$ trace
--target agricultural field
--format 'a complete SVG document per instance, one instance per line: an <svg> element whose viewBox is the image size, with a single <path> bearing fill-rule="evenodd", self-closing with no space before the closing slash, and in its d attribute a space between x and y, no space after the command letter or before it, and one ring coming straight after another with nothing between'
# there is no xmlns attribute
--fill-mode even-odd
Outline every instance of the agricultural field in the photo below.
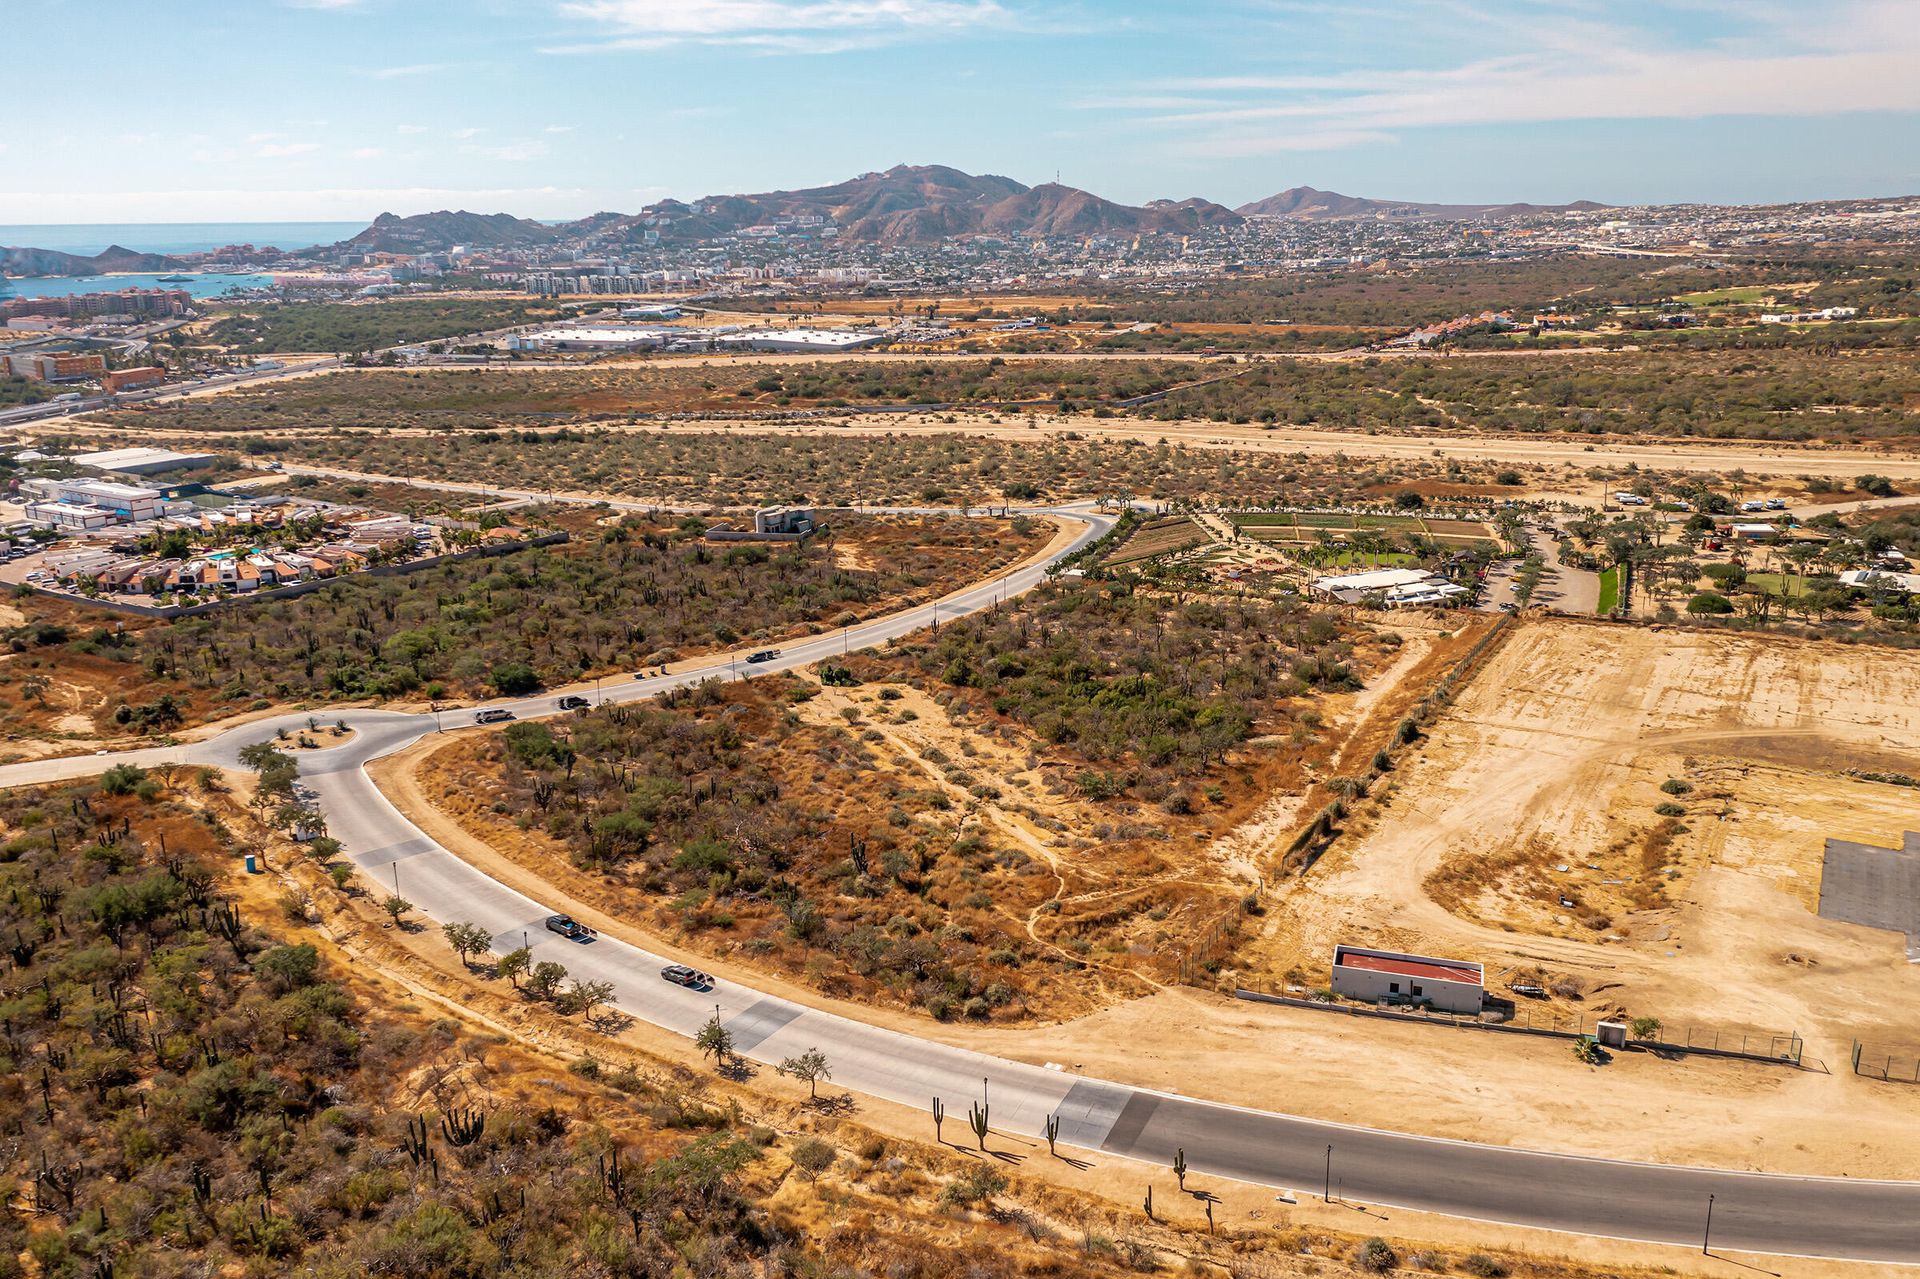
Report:
<svg viewBox="0 0 1920 1279"><path fill-rule="evenodd" d="M1145 521L1103 557L1102 564L1109 567L1117 567L1184 551L1208 544L1212 539L1188 516Z"/></svg>
<svg viewBox="0 0 1920 1279"><path fill-rule="evenodd" d="M1497 529L1483 521L1437 516L1393 515L1303 511L1254 511L1231 513L1226 517L1234 527L1255 540L1286 545L1316 546L1334 542L1351 542L1369 534L1401 543L1422 541L1447 550L1487 548L1501 542Z"/></svg>
<svg viewBox="0 0 1920 1279"><path fill-rule="evenodd" d="M1906 654L1882 648L1568 621L1522 623L1490 656L1453 705L1431 722L1416 757L1373 791L1312 870L1297 878L1236 959L1257 980L1320 982L1336 940L1481 960L1491 974L1548 987L1550 1007L1564 1014L1654 1016L1668 1025L1797 1031L1826 1062L1844 1061L1851 1038L1912 1051L1907 1009L1920 978L1905 961L1905 938L1818 917L1823 842L1831 836L1896 847L1916 820L1912 788L1869 778L1898 776L1920 750L1920 671Z"/></svg>
<svg viewBox="0 0 1920 1279"><path fill-rule="evenodd" d="M1349 756L1369 757L1456 642L1415 619L1393 632L1298 605L1188 600L1074 580L1042 587L1010 608L941 625L939 633L818 670L819 682L784 676L701 688L665 699L658 709L611 708L575 718L563 739L538 723L426 746L408 785L479 841L598 907L684 945L843 997L953 1020L997 1023L1059 1018L1144 994L1172 975L1193 937L1239 915L1298 821L1316 776Z"/></svg>
<svg viewBox="0 0 1920 1279"><path fill-rule="evenodd" d="M251 603L170 621L113 618L64 601L30 596L11 605L8 652L0 655L0 730L15 757L67 752L110 740L166 733L229 715L291 704L314 707L373 698L449 700L518 693L690 658L734 645L823 630L946 593L1040 550L1053 534L1051 523L1022 520L850 516L835 519L827 533L798 546L704 542L699 522L670 527L618 516L562 545L443 565L393 577L356 577L304 596Z"/></svg>
<svg viewBox="0 0 1920 1279"><path fill-rule="evenodd" d="M1732 350L1571 355L1480 355L1460 359L1383 357L1341 362L1274 362L1255 365L1237 378L1174 392L1137 412L1165 420L1195 419L1356 430L1643 435L1732 439L1900 442L1920 434L1920 358L1912 350L1862 351L1840 356L1801 350Z"/></svg>

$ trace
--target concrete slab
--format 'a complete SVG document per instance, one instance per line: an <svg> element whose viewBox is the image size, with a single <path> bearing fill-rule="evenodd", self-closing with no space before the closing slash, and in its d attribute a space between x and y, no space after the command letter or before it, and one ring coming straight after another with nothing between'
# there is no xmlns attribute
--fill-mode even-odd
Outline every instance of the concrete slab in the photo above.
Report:
<svg viewBox="0 0 1920 1279"><path fill-rule="evenodd" d="M1818 914L1824 917L1905 934L1909 959L1920 963L1920 832L1906 832L1901 848L1886 848L1833 838L1826 841Z"/></svg>

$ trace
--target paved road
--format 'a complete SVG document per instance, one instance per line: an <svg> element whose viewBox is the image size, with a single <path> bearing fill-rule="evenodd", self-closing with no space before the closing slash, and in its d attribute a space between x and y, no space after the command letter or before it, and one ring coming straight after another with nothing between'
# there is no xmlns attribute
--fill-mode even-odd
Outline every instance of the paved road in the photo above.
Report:
<svg viewBox="0 0 1920 1279"><path fill-rule="evenodd" d="M1697 1245L1712 1194L1715 1248L1920 1264L1920 1183L1776 1176L1590 1159L1410 1136L1227 1106L1014 1062L904 1034L722 981L707 990L687 990L659 979L664 958L612 938L575 944L543 930L552 908L493 880L419 831L374 787L363 765L419 740L436 726L431 715L361 710L338 715L357 731L349 744L301 756L302 774L328 815L331 833L374 884L392 884L434 921L470 920L496 934L500 953L529 942L537 958L563 962L575 978L611 982L618 1008L647 1022L689 1037L718 1009L740 1055L764 1067L815 1046L831 1061L834 1086L915 1107L945 1101L955 1141L967 1144L966 1109L983 1096L991 1108L992 1148L1010 1158L1036 1157L1044 1121L1057 1113L1065 1145L1163 1164L1183 1148L1194 1172L1319 1194L1330 1166L1344 1200L1592 1235ZM240 748L306 718L290 716L256 722L191 746L0 767L0 787L95 774L112 761L236 764ZM762 672L795 668L910 632L932 622L935 606L927 606L787 647ZM1038 583L1044 569L1030 566L950 597L937 605L943 618L979 608ZM604 691L609 701L637 700L714 674L709 667L623 683ZM522 716L554 714L552 696L496 703ZM1106 516L1075 510L1086 525L1076 548L1111 526ZM450 722L471 722L465 711L441 713Z"/></svg>

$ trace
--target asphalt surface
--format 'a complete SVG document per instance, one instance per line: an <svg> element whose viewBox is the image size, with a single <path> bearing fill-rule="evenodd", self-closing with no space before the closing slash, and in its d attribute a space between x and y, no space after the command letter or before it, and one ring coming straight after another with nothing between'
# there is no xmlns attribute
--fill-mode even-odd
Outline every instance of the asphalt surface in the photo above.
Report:
<svg viewBox="0 0 1920 1279"><path fill-rule="evenodd" d="M1036 1156L1047 1117L1059 1115L1061 1144L1165 1165L1183 1148L1194 1176L1217 1176L1290 1189L1302 1198L1325 1193L1356 1207L1390 1207L1595 1236L1700 1246L1711 1195L1715 1249L1920 1265L1920 1183L1785 1176L1603 1160L1412 1136L1227 1106L1020 1063L907 1035L722 980L698 990L667 983L658 974L666 959L610 937L575 943L544 929L553 908L493 880L419 831L374 787L363 766L437 730L431 715L356 709L336 715L356 731L348 744L301 755L302 778L328 815L329 829L370 883L396 888L433 922L470 921L495 933L498 953L529 944L536 958L562 962L575 979L608 981L624 1014L689 1037L717 1010L743 1058L764 1067L816 1046L831 1062L832 1086L924 1109L937 1097L947 1105L949 1142L972 1147L966 1110L983 1099L990 1114L989 1149L1008 1159ZM1041 581L1045 568L1032 565L926 606L782 648L776 660L750 668L720 664L602 685L604 701L633 701L720 674L794 669L920 629L936 619L986 608ZM0 787L95 775L114 762L237 764L240 748L307 721L295 714L251 723L192 745L0 767ZM551 695L494 703L522 717L558 714ZM1075 509L1087 527L1065 554L1110 528L1111 518ZM471 726L473 711L440 712L438 727Z"/></svg>

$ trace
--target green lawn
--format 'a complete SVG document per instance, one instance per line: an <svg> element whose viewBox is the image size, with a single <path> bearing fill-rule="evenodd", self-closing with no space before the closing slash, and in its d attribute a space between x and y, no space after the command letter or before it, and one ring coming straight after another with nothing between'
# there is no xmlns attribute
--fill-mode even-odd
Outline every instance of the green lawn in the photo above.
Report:
<svg viewBox="0 0 1920 1279"><path fill-rule="evenodd" d="M1611 614L1620 604L1620 568L1616 566L1606 570L1600 574L1597 613L1603 616Z"/></svg>
<svg viewBox="0 0 1920 1279"><path fill-rule="evenodd" d="M1729 287L1722 289L1679 295L1672 300L1679 302L1685 302L1697 307L1703 306L1758 303L1762 298L1792 292L1777 285L1753 285Z"/></svg>

